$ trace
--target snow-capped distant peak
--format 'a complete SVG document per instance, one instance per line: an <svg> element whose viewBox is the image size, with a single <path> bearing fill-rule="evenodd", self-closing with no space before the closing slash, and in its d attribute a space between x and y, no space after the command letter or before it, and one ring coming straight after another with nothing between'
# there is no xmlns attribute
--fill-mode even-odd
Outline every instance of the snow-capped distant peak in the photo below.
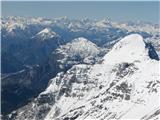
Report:
<svg viewBox="0 0 160 120"><path fill-rule="evenodd" d="M93 43L85 38L81 37L74 39L71 43L67 44L71 47L69 48L73 50L73 51L81 53L81 51L84 55L87 51L88 52L91 54L92 53L93 54L97 54L98 51L99 53L99 49L96 45L96 44Z"/></svg>
<svg viewBox="0 0 160 120"><path fill-rule="evenodd" d="M39 32L33 37L31 38L38 38L42 40L50 39L56 37L60 36L49 28L46 28L44 29L43 30Z"/></svg>
<svg viewBox="0 0 160 120"><path fill-rule="evenodd" d="M85 38L81 37L77 38L73 40L69 43L65 44L67 45L60 46L62 47L57 50L60 51L63 53L65 53L72 58L76 56L78 56L83 59L87 57L92 57L90 56L94 57L100 53L100 48L95 44Z"/></svg>
<svg viewBox="0 0 160 120"><path fill-rule="evenodd" d="M51 29L47 28L44 29L37 34L39 34L52 32Z"/></svg>
<svg viewBox="0 0 160 120"><path fill-rule="evenodd" d="M80 38L77 38L73 40L71 40L73 41L69 43L62 47L68 51L68 54L73 55L77 54L81 56L83 58L84 58L90 55L93 56L94 56L99 53L100 50L99 49L96 44L95 44L83 37L78 37Z"/></svg>
<svg viewBox="0 0 160 120"><path fill-rule="evenodd" d="M110 21L108 19L105 19L98 21L94 24L98 27L100 27L105 28L109 26L110 26Z"/></svg>

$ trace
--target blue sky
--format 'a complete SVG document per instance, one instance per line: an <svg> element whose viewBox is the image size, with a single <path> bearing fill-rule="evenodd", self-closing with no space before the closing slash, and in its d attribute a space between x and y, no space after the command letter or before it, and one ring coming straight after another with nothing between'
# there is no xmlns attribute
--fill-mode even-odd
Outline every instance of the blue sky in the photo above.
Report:
<svg viewBox="0 0 160 120"><path fill-rule="evenodd" d="M32 16L39 17L37 16L45 17L49 18L66 16L69 18L74 19L88 17L86 18L97 19L101 19L109 17L111 20L116 21L145 21L154 23L158 23L159 19L160 3L155 1L153 2L143 2L145 1L137 2L139 1L131 2L127 1L123 2L114 1L114 2L101 1L101 2L96 1L94 2L82 2L84 1L78 2L69 1L67 2L62 1L60 2L47 1L35 2L31 1L25 2L20 2L16 1L12 2L7 1L3 1L2 4L2 16Z"/></svg>

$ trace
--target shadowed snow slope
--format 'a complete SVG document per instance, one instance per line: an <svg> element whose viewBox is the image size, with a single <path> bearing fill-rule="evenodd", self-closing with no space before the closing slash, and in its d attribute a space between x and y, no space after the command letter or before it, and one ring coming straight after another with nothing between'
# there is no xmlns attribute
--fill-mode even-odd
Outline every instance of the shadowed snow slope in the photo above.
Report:
<svg viewBox="0 0 160 120"><path fill-rule="evenodd" d="M56 77L51 80L49 85L47 89L38 96L38 98L28 105L18 110L15 119L25 119L29 120L33 119L37 120L39 119L52 120L75 120L73 119L82 120L93 120L128 119L158 119L160 112L159 100L160 86L159 73L158 69L159 61L150 58L148 54L148 50L145 46L143 39L140 35L136 34L132 34L124 38L118 42L108 54L104 57L102 61L94 65L75 65L69 70L65 73L59 73Z"/></svg>

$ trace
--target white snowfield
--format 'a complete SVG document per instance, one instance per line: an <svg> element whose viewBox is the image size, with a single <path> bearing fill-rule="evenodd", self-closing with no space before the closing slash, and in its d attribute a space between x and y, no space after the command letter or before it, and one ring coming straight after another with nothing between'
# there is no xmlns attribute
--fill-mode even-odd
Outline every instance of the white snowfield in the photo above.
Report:
<svg viewBox="0 0 160 120"><path fill-rule="evenodd" d="M119 41L107 55L103 59L102 63L94 65L89 71L83 73L83 68L87 69L87 65L77 65L71 69L76 69L75 77L78 82L73 82L69 87L69 93L67 92L59 98L57 100L45 118L45 120L59 120L66 119L89 120L103 120L116 119L127 120L154 119L158 119L160 112L159 95L160 91L160 86L159 65L159 61L154 60L149 58L148 53L148 49L145 48L145 44L141 35L133 34L126 37ZM53 78L52 82L45 92L40 94L46 94L50 92L54 93L59 92L62 87L69 85L73 74L69 72L60 79L58 78ZM87 78L83 77L82 74L86 74ZM87 81L86 84L82 81ZM58 84L56 83L61 82Z"/></svg>
<svg viewBox="0 0 160 120"><path fill-rule="evenodd" d="M94 65L82 65L82 64L74 66L64 74L65 73L59 73L56 77L51 80L49 85L47 89L39 95L39 99L43 96L47 96L47 101L40 105L35 102L31 108L29 108L30 113L28 113L26 117L25 111L21 110L17 116L18 120L22 118L28 120L32 119L38 120L37 116L39 111L43 111L42 106L45 107L49 106L49 111L44 117L45 120L118 120L156 120L160 119L160 102L159 104L160 85L159 61L149 58L148 50L145 46L142 36L136 34L132 34L124 38L117 43L115 45L109 53L105 55L103 59L98 63ZM54 103L48 101L50 98L54 98ZM32 111L36 111L33 114ZM41 112L42 116L43 112Z"/></svg>

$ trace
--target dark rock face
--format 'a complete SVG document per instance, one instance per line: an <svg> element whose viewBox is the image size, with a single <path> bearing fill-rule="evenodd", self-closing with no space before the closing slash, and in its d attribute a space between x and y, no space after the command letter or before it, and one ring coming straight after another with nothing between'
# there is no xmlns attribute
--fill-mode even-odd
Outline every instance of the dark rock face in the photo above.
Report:
<svg viewBox="0 0 160 120"><path fill-rule="evenodd" d="M26 106L22 107L19 109L14 113L12 113L12 117L10 119L24 119L25 117L31 119L31 120L34 119L38 120L40 119L44 119L47 114L51 109L52 105L54 105L59 98L60 100L60 97L65 95L66 96L71 97L71 96L75 97L79 96L76 94L72 94L70 93L71 87L73 83L80 83L78 84L84 83L87 78L82 81L80 81L80 76L76 76L79 75L75 72L79 71L78 73L82 74L81 75L81 77L88 77L85 75L89 70L90 66L86 67L87 68L80 67L80 68L77 66L73 67L64 74L65 73L59 73L53 81L56 82L57 85L59 85L59 91L52 93L43 93L39 94L37 98L36 98L30 102ZM19 118L17 115L17 113L20 111L26 111L22 113L23 115ZM58 107L55 112L56 112L55 117L60 112ZM72 75L71 79L69 79L70 77L70 75ZM65 80L68 79L68 81ZM77 114L79 114L78 112ZM6 118L8 119L10 118ZM31 112L28 112L29 111Z"/></svg>
<svg viewBox="0 0 160 120"><path fill-rule="evenodd" d="M36 32L36 31L34 27L33 29L35 30L33 33L25 33L29 35L27 35L23 36L23 32L27 31L27 30L19 32L14 33L14 37L7 32L3 30L2 45L2 72L1 70L2 76L2 114L7 114L21 106L25 105L29 101L38 95L38 93L39 93L45 89L48 83L49 79L50 79L55 76L57 72L59 72L60 71L56 70L54 64L52 70L48 63L48 60L52 51L53 51L62 44L64 44L63 40L58 36L57 36L53 38L42 41L40 39L35 38L31 38Z"/></svg>
<svg viewBox="0 0 160 120"><path fill-rule="evenodd" d="M1 55L1 73L11 73L19 71L23 69L24 69L23 63L22 63L16 59L13 55L7 52L3 52L2 50Z"/></svg>
<svg viewBox="0 0 160 120"><path fill-rule="evenodd" d="M43 91L46 87L50 78L54 76L54 75L49 72L50 70L49 66L46 65L45 67L36 66L30 67L32 68L27 68L23 70L16 73L8 74L10 75L3 76L2 81L2 113L5 114L9 113L19 107L25 104L32 99L29 98L32 98L38 95L39 92Z"/></svg>
<svg viewBox="0 0 160 120"><path fill-rule="evenodd" d="M2 53L7 53L9 55L11 54L13 57L19 61L21 61L21 63L25 65L29 65L42 64L47 61L48 58L52 51L53 51L62 44L64 44L62 39L59 37L57 37L43 41L40 40L35 38L34 39L30 38L22 38L20 39L16 37L8 38L3 38L2 36ZM14 63L13 64L14 66Z"/></svg>
<svg viewBox="0 0 160 120"><path fill-rule="evenodd" d="M159 57L154 48L152 44L150 43L146 43L146 48L148 48L148 53L150 58L152 59L159 60Z"/></svg>

